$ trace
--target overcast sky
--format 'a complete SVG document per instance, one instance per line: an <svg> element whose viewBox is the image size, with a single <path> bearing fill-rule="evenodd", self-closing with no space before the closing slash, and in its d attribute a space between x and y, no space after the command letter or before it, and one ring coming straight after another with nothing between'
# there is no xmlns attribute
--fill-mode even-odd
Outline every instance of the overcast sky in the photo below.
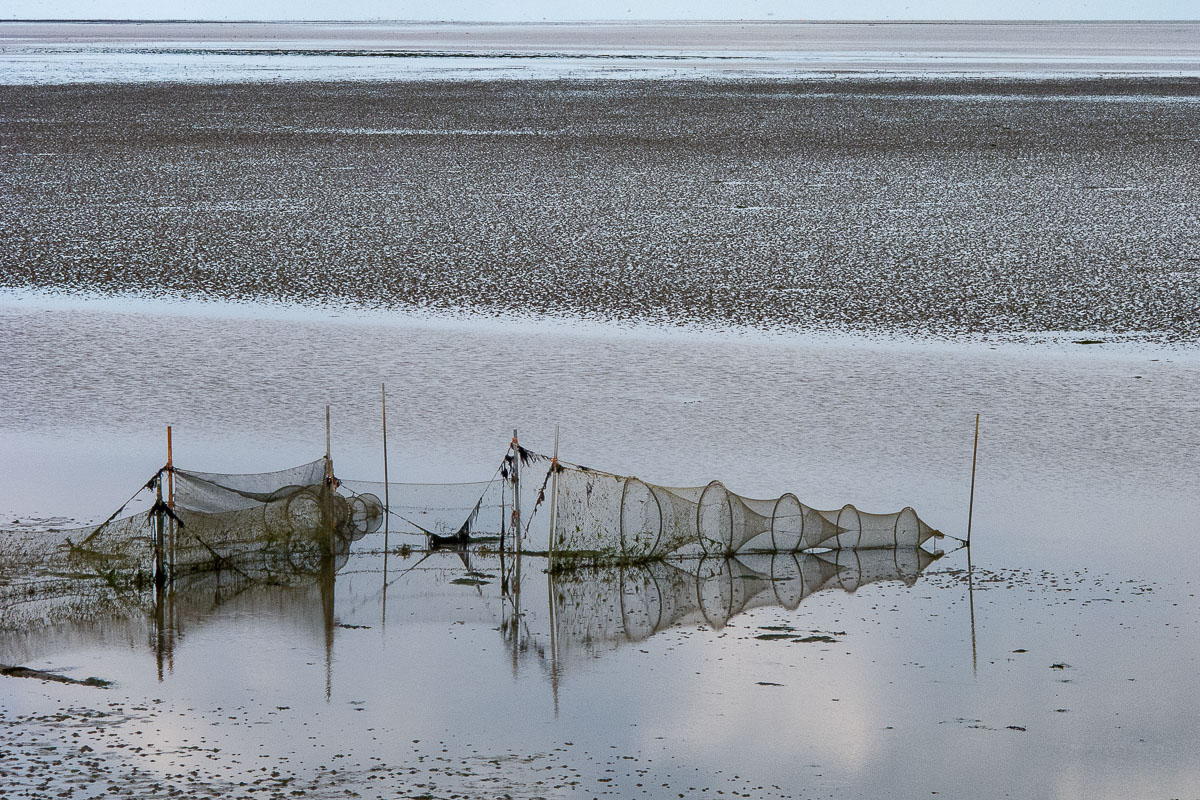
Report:
<svg viewBox="0 0 1200 800"><path fill-rule="evenodd" d="M554 0L413 0L394 2L383 0L261 0L252 3L241 0L3 0L0 4L0 19L58 18L79 19L285 19L521 21L611 19L1200 19L1200 0L1008 0L992 3L958 0L818 0L791 2L780 0L597 0L585 3Z"/></svg>

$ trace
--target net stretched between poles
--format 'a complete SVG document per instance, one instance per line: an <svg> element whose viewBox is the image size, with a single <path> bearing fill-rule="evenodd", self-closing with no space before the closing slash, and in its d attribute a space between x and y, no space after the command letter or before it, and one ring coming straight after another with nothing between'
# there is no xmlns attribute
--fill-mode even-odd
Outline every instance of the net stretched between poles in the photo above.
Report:
<svg viewBox="0 0 1200 800"><path fill-rule="evenodd" d="M152 508L125 516L116 515L101 525L59 532L73 562L105 574L154 572L158 560L173 574L224 569L255 575L275 575L291 572L313 572L346 559L351 543L379 528L383 517L383 504L369 492L348 496L337 491L337 484L325 459L274 472L237 474L174 469L174 508L161 501L162 484L168 471L162 471L146 486L161 498Z"/></svg>
<svg viewBox="0 0 1200 800"><path fill-rule="evenodd" d="M513 441L489 479L484 481L431 483L411 482L380 482L352 479L341 479L340 486L352 495L366 493L385 498L393 532L425 535L441 538L459 538L463 543L474 539L507 538L507 544L514 544L518 535L524 542L532 534L544 544L545 537L537 537L537 527L530 524L537 518L537 510L546 502L545 489L549 475L546 471L551 459L520 447ZM526 515L519 520L513 513L518 504ZM525 479L519 482L516 477L522 473Z"/></svg>
<svg viewBox="0 0 1200 800"><path fill-rule="evenodd" d="M453 483L425 483L381 482L347 479L341 482L341 487L356 496L368 494L374 497L387 496L393 531L436 535L440 536L493 534L497 535L505 522L505 511L510 505L506 483L499 480Z"/></svg>
<svg viewBox="0 0 1200 800"><path fill-rule="evenodd" d="M717 481L694 487L667 486L553 459L517 446L514 441L490 480L451 484L337 481L326 458L277 471L260 473L215 473L178 468L160 471L146 487L161 497L153 508L122 516L120 511L101 525L62 532L57 544L65 547L74 565L88 566L103 574L154 572L159 577L165 564L174 574L226 568L269 574L314 570L345 558L351 543L380 529L386 512L408 524L413 532L468 541L481 535L508 533L507 543L526 542L525 550L548 550L562 565L575 559L597 563L632 562L679 556L726 556L759 552L786 553L825 549L915 548L942 534L923 522L910 507L891 514L869 514L849 505L836 510L816 510L788 492L775 499L756 499L736 494ZM165 478L174 479L173 504L163 505L161 495ZM385 509L379 495L389 496L389 509ZM522 516L512 513L519 500Z"/></svg>
<svg viewBox="0 0 1200 800"><path fill-rule="evenodd" d="M650 560L673 556L727 556L743 552L798 552L815 549L915 548L943 535L920 519L911 507L890 514L870 514L849 505L834 511L818 510L800 501L793 492L774 499L755 499L733 493L717 480L702 487L675 487L652 484L641 479L557 461L556 513L551 536L554 555L597 562Z"/></svg>
<svg viewBox="0 0 1200 800"><path fill-rule="evenodd" d="M389 495L393 528L398 521L408 524L410 532L443 536L488 534L503 531L514 491L507 472L516 457L510 450L490 481L458 483L388 483L337 479L325 458L277 471L258 473L217 473L178 468L161 470L144 488L160 498L152 508L124 515L124 507L102 524L48 533L38 541L44 551L61 550L73 568L86 568L103 575L155 575L159 561L173 575L227 568L251 576L277 578L289 573L309 573L345 563L352 543L381 529L386 511L380 495ZM161 500L168 479L173 478L173 505ZM526 464L536 464L539 458L525 451ZM535 497L527 497L527 508L536 506Z"/></svg>

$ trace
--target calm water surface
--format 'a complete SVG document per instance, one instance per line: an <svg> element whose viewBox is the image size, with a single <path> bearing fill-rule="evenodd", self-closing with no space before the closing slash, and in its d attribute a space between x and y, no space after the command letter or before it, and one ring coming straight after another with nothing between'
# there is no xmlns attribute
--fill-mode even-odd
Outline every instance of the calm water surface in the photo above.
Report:
<svg viewBox="0 0 1200 800"><path fill-rule="evenodd" d="M946 534L965 537L975 413L982 415L970 574L964 549L933 560L913 553L744 558L547 577L544 561L449 553L383 555L378 535L363 539L344 567L266 587L225 575L181 580L171 596L113 591L98 581L57 601L89 611L58 622L17 601L0 611L0 662L114 680L109 690L0 677L0 796L439 797L1200 797L1199 615L1195 569L1200 553L1200 359L1194 347L1135 346L1048 344L944 343L379 314L270 306L66 299L15 288L0 297L0 517L17 529L102 519L165 462L164 426L174 425L176 463L207 471L254 472L307 462L324 452L324 406L333 406L333 458L341 477L381 479L379 384L387 382L392 480L487 480L516 427L525 446L547 452L558 424L564 458L664 484L699 485L718 478L737 493L764 498L790 490L811 506L890 511L909 505ZM517 26L56 25L0 23L0 81L4 84L523 77L1045 75L1200 75L1197 24Z"/></svg>
<svg viewBox="0 0 1200 800"><path fill-rule="evenodd" d="M1200 75L1200 25L1194 22L1124 23L733 23L482 24L306 23L106 23L0 22L0 81L7 83L209 81L490 79L500 77L566 78L691 77L695 78L955 75L1068 76L1107 74Z"/></svg>
<svg viewBox="0 0 1200 800"><path fill-rule="evenodd" d="M679 486L717 479L751 497L793 491L807 503L888 511L908 504L948 534L965 535L974 412L983 414L971 590L961 549L927 565L782 564L750 558L731 564L683 565L670 574L580 576L550 584L538 560L523 560L520 598L502 596L497 559L441 554L384 560L369 538L341 572L276 588L211 581L183 586L157 618L152 596L125 597L123 609L80 623L4 634L0 661L115 679L110 691L5 679L0 702L7 720L69 708L105 709L122 720L91 737L115 771L130 763L168 784L194 768L210 787L269 779L263 764L317 793L552 796L908 796L932 791L957 796L1188 796L1200 782L1194 754L1200 717L1192 677L1200 653L1195 585L1200 364L1192 350L938 345L689 332L415 318L357 319L275 308L84 302L11 294L0 311L0 434L8 456L0 508L9 519L102 517L163 462L162 426L175 424L177 463L203 469L255 472L309 460L323 451L323 405L332 404L335 466L345 477L380 478L378 384L387 380L393 480L486 480L514 426L528 447L549 449L557 422L568 459ZM69 731L42 721L38 736L69 741ZM778 632L833 639L756 638Z"/></svg>

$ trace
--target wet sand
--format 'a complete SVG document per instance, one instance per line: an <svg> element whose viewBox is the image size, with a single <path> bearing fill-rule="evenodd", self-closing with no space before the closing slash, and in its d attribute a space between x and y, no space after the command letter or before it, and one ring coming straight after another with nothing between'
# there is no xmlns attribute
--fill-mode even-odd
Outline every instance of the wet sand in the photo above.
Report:
<svg viewBox="0 0 1200 800"><path fill-rule="evenodd" d="M1196 79L1098 78L1083 80L919 80L815 82L650 82L526 81L245 85L89 85L0 87L1 286L404 309L457 309L492 315L544 315L689 324L943 337L1060 332L1194 342L1200 333L1200 273L1194 186L1200 183L1200 83Z"/></svg>

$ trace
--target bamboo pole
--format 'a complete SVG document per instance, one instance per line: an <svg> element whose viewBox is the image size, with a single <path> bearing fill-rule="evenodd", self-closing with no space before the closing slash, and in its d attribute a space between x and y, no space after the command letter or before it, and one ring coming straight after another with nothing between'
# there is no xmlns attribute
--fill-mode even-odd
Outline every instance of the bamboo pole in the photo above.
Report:
<svg viewBox="0 0 1200 800"><path fill-rule="evenodd" d="M174 510L174 490L173 459L172 426L168 425L166 429L167 455L167 460L166 464L168 477L168 507Z"/></svg>
<svg viewBox="0 0 1200 800"><path fill-rule="evenodd" d="M386 607L387 603L388 575L388 553L385 548L383 563L383 578L382 597L381 620L381 628L385 633L386 629Z"/></svg>
<svg viewBox="0 0 1200 800"><path fill-rule="evenodd" d="M558 642L556 634L557 618L555 607L555 587L556 577L552 568L546 575L548 594L548 612L550 632L551 676L554 715L557 719L559 712L559 667L557 657L557 646Z"/></svg>
<svg viewBox="0 0 1200 800"><path fill-rule="evenodd" d="M168 497L167 504L171 512L169 524L169 540L168 547L169 579L173 582L175 570L176 546L176 523L174 515L175 507L175 487L173 461L172 426L168 425L166 429L167 437L167 455Z"/></svg>
<svg viewBox="0 0 1200 800"><path fill-rule="evenodd" d="M978 659L977 658L977 645L973 587L973 568L970 548L966 547L966 553L968 572L968 583L971 636L973 673L977 674Z"/></svg>
<svg viewBox="0 0 1200 800"><path fill-rule="evenodd" d="M332 505L333 479L333 471L331 455L331 414L330 405L327 404L325 408L326 445L325 462L325 474L323 503L328 525L328 555L331 560L336 553L335 530L335 523Z"/></svg>
<svg viewBox="0 0 1200 800"><path fill-rule="evenodd" d="M973 506L975 489L979 431L979 422L980 416L977 412L975 419L975 427L971 484L967 536L966 542L968 546L970 545L973 516Z"/></svg>
<svg viewBox="0 0 1200 800"><path fill-rule="evenodd" d="M155 519L154 546L154 579L157 590L161 590L165 579L164 566L164 549L163 545L164 537L164 506L162 494L162 478L161 473L155 483L156 502L154 507Z"/></svg>
<svg viewBox="0 0 1200 800"><path fill-rule="evenodd" d="M390 523L390 504L388 462L387 434L386 397L386 384L381 382L382 438L384 486L384 534L383 577L381 623L381 628L386 629L386 610L388 579L388 559Z"/></svg>
<svg viewBox="0 0 1200 800"><path fill-rule="evenodd" d="M328 553L320 566L320 600L325 620L325 702L328 703L334 686L334 558L337 553L337 541L334 517L334 456L332 456L332 439L330 421L329 405L325 404L325 495L324 500L325 514L329 519L329 544Z"/></svg>
<svg viewBox="0 0 1200 800"><path fill-rule="evenodd" d="M515 619L520 620L520 605L521 577L522 533L520 523L521 516L520 505L520 448L516 429L513 429L513 441L510 446L513 456L513 510L510 528L511 533L515 540L515 559L513 567L513 579L512 590L514 594ZM514 675L516 670L516 643L517 636L514 636Z"/></svg>
<svg viewBox="0 0 1200 800"><path fill-rule="evenodd" d="M165 656L167 651L166 634L166 609L165 598L162 592L157 592L154 605L155 635L155 657L158 683L162 683L164 679Z"/></svg>
<svg viewBox="0 0 1200 800"><path fill-rule="evenodd" d="M514 455L513 470L513 508L512 525L515 541L516 553L520 553L522 548L520 496L520 448L516 429L514 429L511 447Z"/></svg>
<svg viewBox="0 0 1200 800"><path fill-rule="evenodd" d="M966 546L968 573L968 585L971 633L973 673L977 674L978 661L977 656L977 643L973 588L973 567L971 557L970 541L973 517L973 506L976 476L980 414L976 413L971 486Z"/></svg>
<svg viewBox="0 0 1200 800"><path fill-rule="evenodd" d="M383 463L384 485L384 502L385 506L384 515L384 547L385 555L388 548L389 538L389 526L390 508L388 462L387 437L386 392L386 385L381 383L382 429Z"/></svg>
<svg viewBox="0 0 1200 800"><path fill-rule="evenodd" d="M508 575L506 570L505 551L505 536L506 522L505 518L507 511L506 506L505 489L504 485L507 481L501 483L501 506L500 531L499 554L502 596L507 596L508 592Z"/></svg>
<svg viewBox="0 0 1200 800"><path fill-rule="evenodd" d="M559 427L556 423L555 427L554 446L551 467L551 482L552 486L550 513L549 566L552 573L554 568L555 544L554 540L556 520L558 471Z"/></svg>

